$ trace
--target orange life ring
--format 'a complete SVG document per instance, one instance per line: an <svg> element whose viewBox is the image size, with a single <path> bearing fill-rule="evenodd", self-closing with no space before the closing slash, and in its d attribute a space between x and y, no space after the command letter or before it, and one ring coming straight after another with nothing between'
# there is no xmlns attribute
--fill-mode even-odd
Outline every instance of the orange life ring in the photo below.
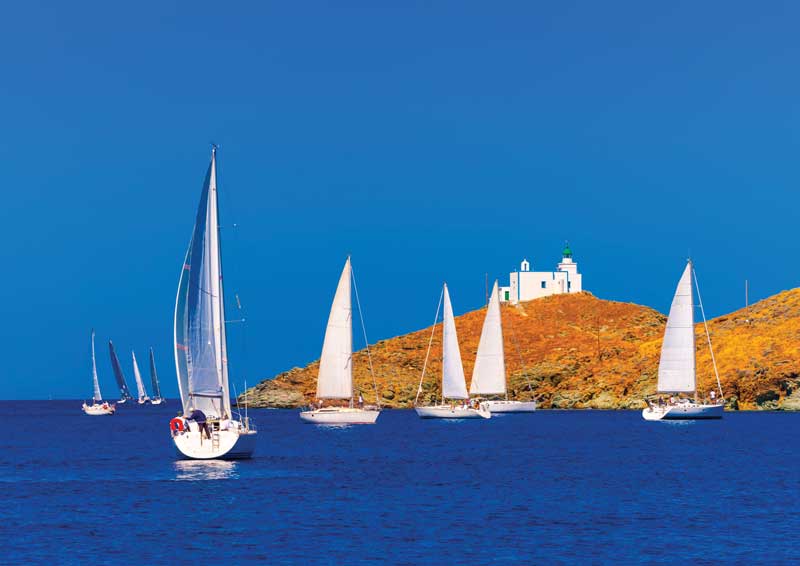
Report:
<svg viewBox="0 0 800 566"><path fill-rule="evenodd" d="M176 417L170 420L170 429L173 435L179 432L183 433L185 428L183 419L179 418L180 417Z"/></svg>

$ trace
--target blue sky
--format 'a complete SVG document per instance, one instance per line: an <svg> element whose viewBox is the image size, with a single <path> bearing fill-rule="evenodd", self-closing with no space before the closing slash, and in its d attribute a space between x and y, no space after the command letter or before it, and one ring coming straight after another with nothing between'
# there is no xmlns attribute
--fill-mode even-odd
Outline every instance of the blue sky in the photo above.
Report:
<svg viewBox="0 0 800 566"><path fill-rule="evenodd" d="M153 345L167 396L176 394L170 335L175 289L212 143L219 143L226 291L240 293L249 324L231 329L232 374L237 388L317 358L336 281L346 255L351 252L371 341L404 333L431 323L442 280L448 280L456 313L482 306L485 272L502 281L524 255L540 270L554 267L565 239L571 242L588 290L603 298L636 302L666 311L687 252L694 256L708 314L717 315L742 307L744 278L749 278L755 300L799 284L796 228L800 150L797 3L675 2L540 3L412 2L161 3L19 2L4 6L0 84L1 147L5 189L0 222L5 370L0 374L1 398L89 397L88 335L97 328L101 386L112 399L115 393L104 340L113 338L127 368L132 347L142 359Z"/></svg>

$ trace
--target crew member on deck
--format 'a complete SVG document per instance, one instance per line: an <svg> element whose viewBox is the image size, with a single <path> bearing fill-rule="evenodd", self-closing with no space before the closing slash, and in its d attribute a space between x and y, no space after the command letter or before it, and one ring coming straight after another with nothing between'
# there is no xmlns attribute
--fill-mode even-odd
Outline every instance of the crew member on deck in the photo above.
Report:
<svg viewBox="0 0 800 566"><path fill-rule="evenodd" d="M210 439L211 435L208 426L206 416L202 411L198 409L190 408L188 413L185 419L188 421L194 421L197 423L200 434L202 440L203 432L205 432L207 438Z"/></svg>

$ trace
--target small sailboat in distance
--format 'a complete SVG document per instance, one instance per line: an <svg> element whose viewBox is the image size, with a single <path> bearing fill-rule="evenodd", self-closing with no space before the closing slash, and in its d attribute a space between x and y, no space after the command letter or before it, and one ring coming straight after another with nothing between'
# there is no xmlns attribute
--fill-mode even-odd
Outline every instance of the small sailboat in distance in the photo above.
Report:
<svg viewBox="0 0 800 566"><path fill-rule="evenodd" d="M317 399L349 400L349 407L330 406L317 408L301 412L300 417L304 422L318 424L374 424L380 413L378 408L371 409L363 406L355 407L352 374L353 351L352 328L352 306L351 283L353 277L350 257L348 257L340 277L329 316L321 355L317 385ZM368 342L366 346L368 355L370 372L372 372L371 360Z"/></svg>
<svg viewBox="0 0 800 566"><path fill-rule="evenodd" d="M93 397L93 401L91 406L84 402L82 406L82 411L88 415L96 416L103 415L113 415L115 411L115 405L103 401L100 389L96 365L95 350L95 332L92 328L91 335L91 352L92 366L93 386L94 390Z"/></svg>
<svg viewBox="0 0 800 566"><path fill-rule="evenodd" d="M657 393L669 395L669 399L645 399L647 406L642 413L643 418L650 421L669 420L714 419L722 418L725 404L709 333L692 262L688 260L672 301L663 341L658 373ZM710 401L698 401L696 382L696 348L694 322L694 293L696 289L719 392L719 398L715 398L715 391L710 392ZM682 394L692 394L691 398L681 397Z"/></svg>
<svg viewBox="0 0 800 566"><path fill-rule="evenodd" d="M141 375L135 355L135 352L132 351L132 355L133 369L135 379L137 387L138 399L137 403L141 405L149 402L150 400L145 389Z"/></svg>
<svg viewBox="0 0 800 566"><path fill-rule="evenodd" d="M181 397L184 418L176 417L170 421L173 442L181 455L190 459L250 458L255 448L256 433L247 417L242 419L232 413L229 386L225 315L220 239L216 168L216 146L213 146L209 168L204 181L191 240L181 270L177 292L174 319L174 352L178 385Z"/></svg>
<svg viewBox="0 0 800 566"><path fill-rule="evenodd" d="M535 401L527 401L509 400L506 379L505 355L498 284L495 280L492 290L481 334L470 387L470 394L478 396L492 395L506 397L502 399L487 399L482 402L492 413L531 412L535 411L536 405Z"/></svg>
<svg viewBox="0 0 800 566"><path fill-rule="evenodd" d="M120 363L115 351L112 341L109 341L109 350L113 371L120 391L121 397L117 402L117 404L123 404L128 401L133 399L128 388Z"/></svg>
<svg viewBox="0 0 800 566"><path fill-rule="evenodd" d="M150 372L153 396L150 400L152 405L159 405L165 402L161 395L154 359L153 349L151 347L149 351Z"/></svg>
<svg viewBox="0 0 800 566"><path fill-rule="evenodd" d="M439 405L423 406L417 405L421 392L431 348L440 306L442 302L441 298L436 314L426 357L415 401L415 409L420 418L444 418L449 419L490 418L491 414L485 404L470 402L465 379L456 330L453 312L448 289L444 283L442 294L444 305L443 321L442 358L442 401ZM456 403L447 403L447 399L456 400Z"/></svg>

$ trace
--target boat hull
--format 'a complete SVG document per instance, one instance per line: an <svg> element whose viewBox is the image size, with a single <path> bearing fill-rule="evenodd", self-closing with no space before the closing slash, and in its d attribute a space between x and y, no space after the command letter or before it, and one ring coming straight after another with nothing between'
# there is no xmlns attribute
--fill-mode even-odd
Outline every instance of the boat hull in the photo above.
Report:
<svg viewBox="0 0 800 566"><path fill-rule="evenodd" d="M246 459L251 458L256 446L256 432L241 430L221 430L212 432L212 439L202 436L196 426L190 426L190 430L173 436L173 441L180 456L184 458L200 460L223 459Z"/></svg>
<svg viewBox="0 0 800 566"><path fill-rule="evenodd" d="M514 401L500 400L490 401L492 400L483 402L491 413L523 413L534 412L536 409L536 401Z"/></svg>
<svg viewBox="0 0 800 566"><path fill-rule="evenodd" d="M419 417L425 419L471 419L482 418L487 419L491 417L491 412L482 406L478 409L468 408L461 406L439 405L441 406L417 407L415 409Z"/></svg>
<svg viewBox="0 0 800 566"><path fill-rule="evenodd" d="M103 405L87 405L84 403L82 407L83 412L88 415L93 416L113 415L115 413L115 409L114 405L109 405L104 407Z"/></svg>
<svg viewBox="0 0 800 566"><path fill-rule="evenodd" d="M310 411L304 411L300 413L300 417L303 422L313 424L324 424L328 425L345 424L374 424L381 412L377 410L368 410L352 408L324 408Z"/></svg>
<svg viewBox="0 0 800 566"><path fill-rule="evenodd" d="M153 400L151 399L150 403L153 405L160 405L164 403L166 401L163 399L157 399Z"/></svg>
<svg viewBox="0 0 800 566"><path fill-rule="evenodd" d="M724 405L720 404L709 405L703 404L687 403L685 404L668 405L662 407L654 406L643 409L642 415L645 420L655 421L684 420L706 420L719 419L723 418L724 409Z"/></svg>

